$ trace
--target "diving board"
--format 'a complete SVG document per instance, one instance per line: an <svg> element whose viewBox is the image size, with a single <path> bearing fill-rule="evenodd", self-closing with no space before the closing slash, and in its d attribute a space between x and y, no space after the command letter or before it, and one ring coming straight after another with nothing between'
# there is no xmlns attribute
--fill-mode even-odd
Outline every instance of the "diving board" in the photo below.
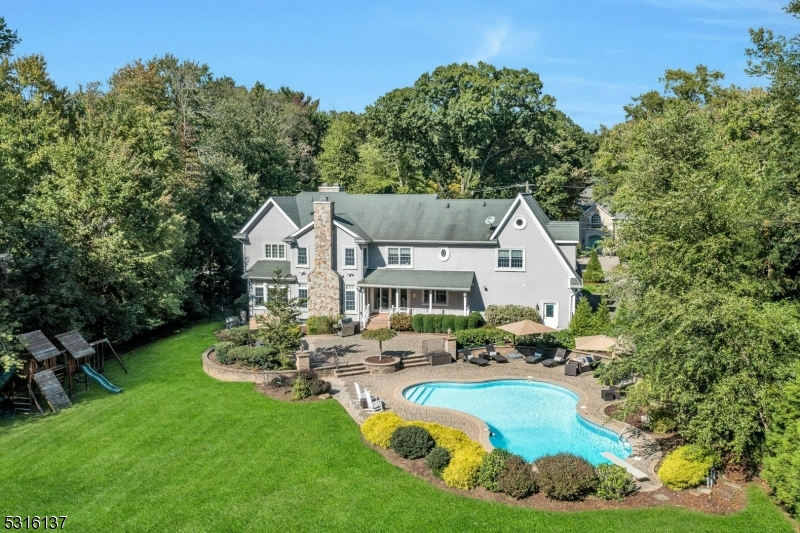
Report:
<svg viewBox="0 0 800 533"><path fill-rule="evenodd" d="M610 452L602 452L601 455L613 463L623 468L635 478L636 480L640 481L649 480L649 475L636 468L632 465Z"/></svg>
<svg viewBox="0 0 800 533"><path fill-rule="evenodd" d="M52 370L43 370L34 374L33 379L37 384L50 407L55 412L70 407L72 404L60 382Z"/></svg>

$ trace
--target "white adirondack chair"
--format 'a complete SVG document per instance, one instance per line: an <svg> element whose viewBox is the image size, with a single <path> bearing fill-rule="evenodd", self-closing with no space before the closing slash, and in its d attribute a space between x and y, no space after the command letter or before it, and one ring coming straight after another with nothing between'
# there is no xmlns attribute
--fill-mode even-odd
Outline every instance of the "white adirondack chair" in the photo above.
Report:
<svg viewBox="0 0 800 533"><path fill-rule="evenodd" d="M365 393L367 406L367 412L374 413L384 411L383 402L377 397L372 397L369 392L369 391L365 389Z"/></svg>

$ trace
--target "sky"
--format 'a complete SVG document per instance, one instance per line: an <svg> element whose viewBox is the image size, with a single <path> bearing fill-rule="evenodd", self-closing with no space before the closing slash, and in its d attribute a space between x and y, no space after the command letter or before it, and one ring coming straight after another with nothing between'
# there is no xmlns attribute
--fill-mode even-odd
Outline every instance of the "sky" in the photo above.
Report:
<svg viewBox="0 0 800 533"><path fill-rule="evenodd" d="M72 90L93 81L106 82L115 69L137 59L147 59L167 53L208 65L215 76L228 76L249 87L258 80L274 90L285 85L319 99L322 109L361 111L389 90L412 85L420 75L446 63L484 61L499 67L524 68L540 74L546 92L557 99L557 107L588 131L623 121L623 107L631 98L659 86L658 80L667 68L693 69L698 63L725 72L727 82L746 87L764 84L744 74L750 27L765 27L788 37L800 33L800 21L781 11L787 0L630 0L426 1L277 2L250 0L135 0L1 0L0 14L22 40L16 51L17 55L43 54L55 82Z"/></svg>

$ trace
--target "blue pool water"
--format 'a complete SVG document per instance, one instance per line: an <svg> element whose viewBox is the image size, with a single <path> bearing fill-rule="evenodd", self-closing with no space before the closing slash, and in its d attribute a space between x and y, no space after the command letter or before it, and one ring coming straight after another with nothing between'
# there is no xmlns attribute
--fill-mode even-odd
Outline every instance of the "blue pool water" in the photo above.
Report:
<svg viewBox="0 0 800 533"><path fill-rule="evenodd" d="M581 456L596 465L609 462L600 453L607 451L625 459L630 453L629 445L620 441L616 433L586 421L576 413L577 395L565 388L547 383L521 380L499 380L479 383L461 383L441 382L427 383L407 388L402 393L407 400L421 405L448 408L468 413L483 420L495 435L489 438L493 446L521 455L527 460L532 461L544 455L567 452Z"/></svg>

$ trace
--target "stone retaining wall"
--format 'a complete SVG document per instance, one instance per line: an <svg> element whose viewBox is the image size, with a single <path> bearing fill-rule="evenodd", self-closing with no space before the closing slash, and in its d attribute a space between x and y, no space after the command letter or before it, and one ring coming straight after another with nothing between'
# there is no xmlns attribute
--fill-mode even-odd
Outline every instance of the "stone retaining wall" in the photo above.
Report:
<svg viewBox="0 0 800 533"><path fill-rule="evenodd" d="M209 355L214 349L209 347L202 355L202 362L205 373L210 376L221 381L232 382L241 382L264 383L278 375L291 376L296 376L299 371L295 370L255 371L217 363L210 360Z"/></svg>

